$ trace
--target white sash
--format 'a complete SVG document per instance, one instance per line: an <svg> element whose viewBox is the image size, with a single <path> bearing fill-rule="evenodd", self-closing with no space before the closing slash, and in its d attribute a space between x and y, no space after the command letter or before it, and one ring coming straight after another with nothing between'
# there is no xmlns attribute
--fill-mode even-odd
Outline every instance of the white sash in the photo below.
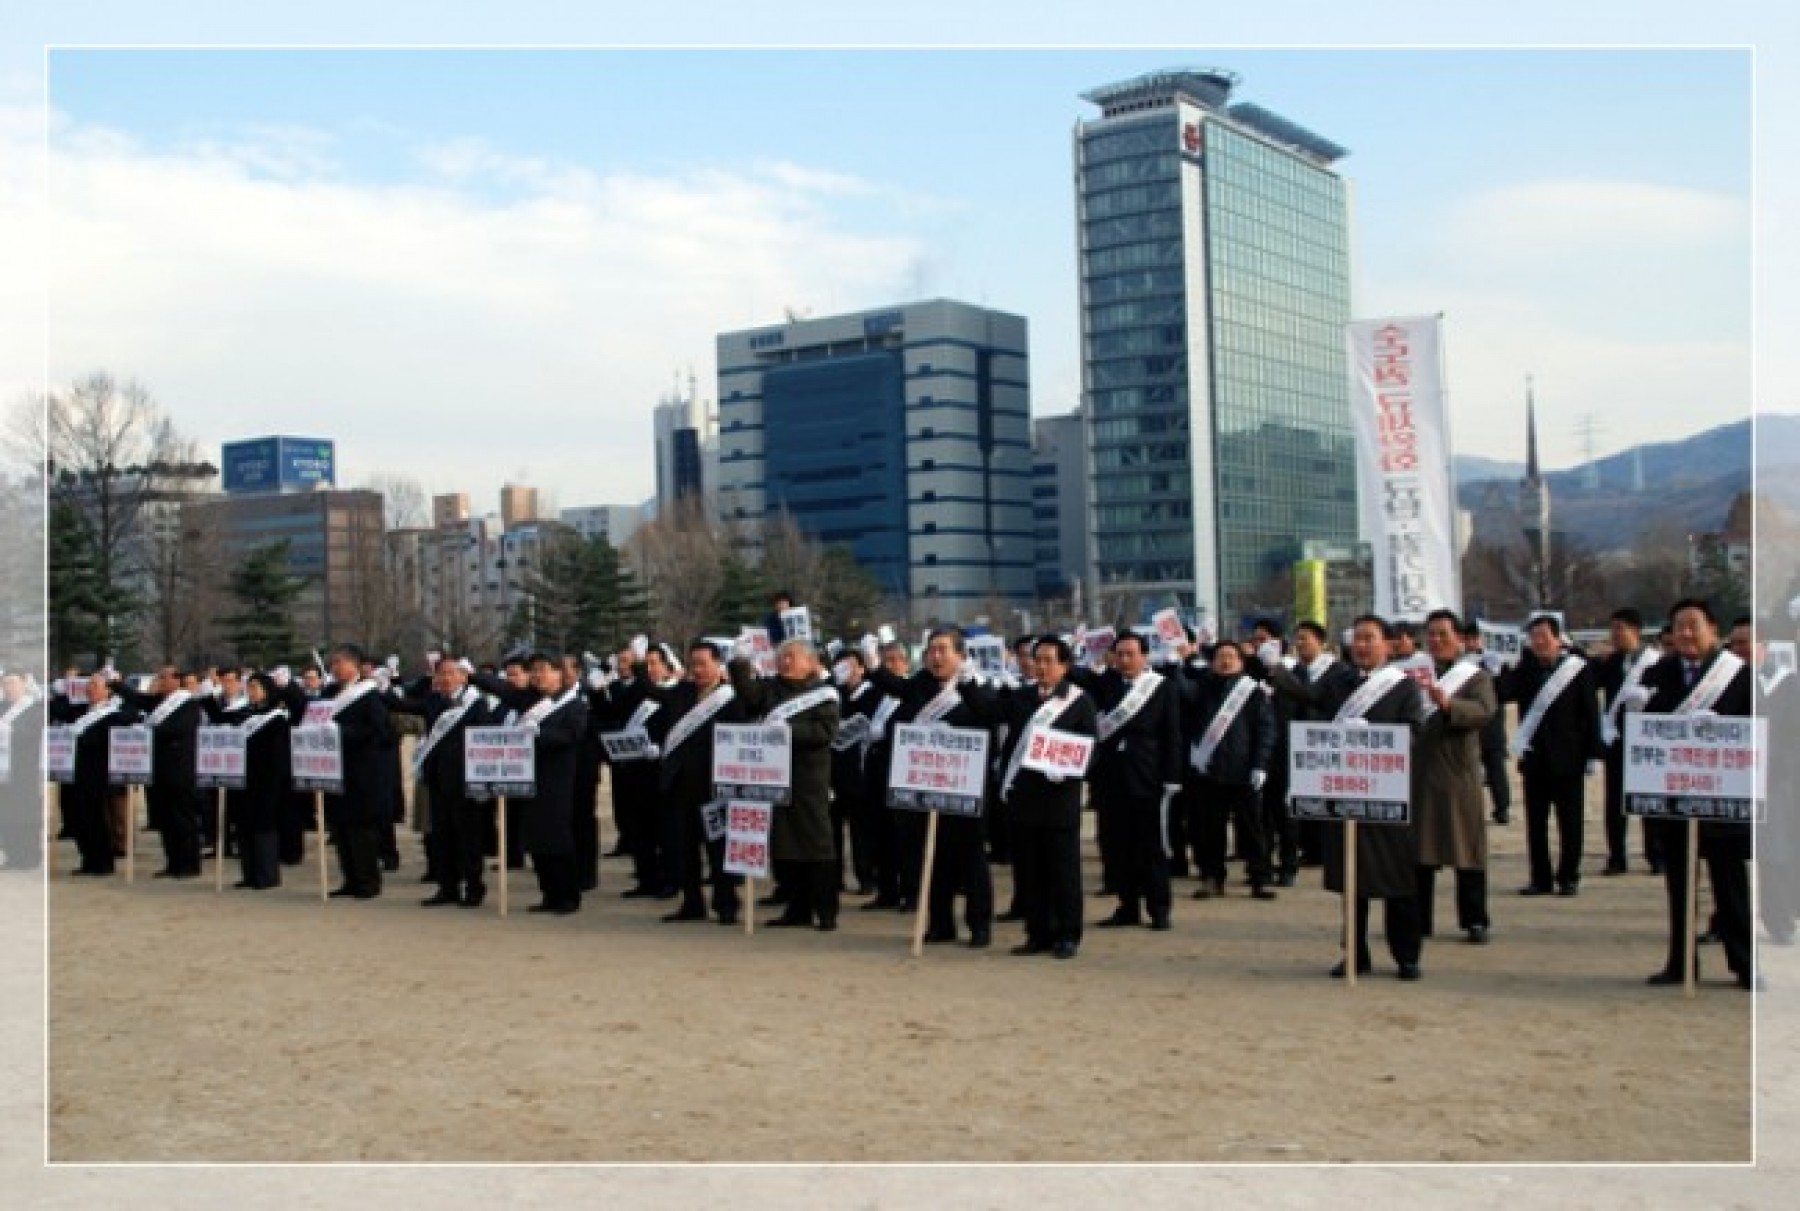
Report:
<svg viewBox="0 0 1800 1211"><path fill-rule="evenodd" d="M254 714L245 719L240 726L247 737L251 736L278 717L286 717L287 713L284 708L278 707Z"/></svg>
<svg viewBox="0 0 1800 1211"><path fill-rule="evenodd" d="M1624 700L1631 691L1639 687L1646 672L1657 663L1662 654L1658 649L1646 646L1640 652L1637 660L1628 670L1619 690L1602 719L1603 741L1609 748L1619 740L1619 733L1617 724Z"/></svg>
<svg viewBox="0 0 1800 1211"><path fill-rule="evenodd" d="M330 715L334 717L362 697L378 689L377 683L371 679L362 679L352 684L331 700Z"/></svg>
<svg viewBox="0 0 1800 1211"><path fill-rule="evenodd" d="M1374 706L1396 685L1406 678L1406 674L1400 669L1390 664L1371 674L1339 709L1334 718L1336 722L1364 718L1369 710Z"/></svg>
<svg viewBox="0 0 1800 1211"><path fill-rule="evenodd" d="M722 684L711 694L697 703L694 707L679 719L665 738L662 752L665 759L696 731L707 723L725 706L735 699L735 689L727 684Z"/></svg>
<svg viewBox="0 0 1800 1211"><path fill-rule="evenodd" d="M900 704L897 698L885 697L875 711L870 723L868 738L870 743L874 743L884 736L887 725Z"/></svg>
<svg viewBox="0 0 1800 1211"><path fill-rule="evenodd" d="M854 714L845 717L841 720L837 735L830 744L834 751L845 751L855 747L865 747L869 739L869 720L867 716Z"/></svg>
<svg viewBox="0 0 1800 1211"><path fill-rule="evenodd" d="M768 724L784 723L789 719L829 702L834 703L839 699L836 687L829 685L823 685L777 706L768 712L763 721Z"/></svg>
<svg viewBox="0 0 1800 1211"><path fill-rule="evenodd" d="M1221 706L1217 714L1189 756L1195 771L1204 773L1219 744L1252 694L1256 691L1258 683L1248 676L1240 676Z"/></svg>
<svg viewBox="0 0 1800 1211"><path fill-rule="evenodd" d="M1103 743L1132 720L1140 711L1163 681L1162 675L1153 671L1146 671L1133 682L1128 693L1117 706L1099 719L1097 726L1097 739Z"/></svg>
<svg viewBox="0 0 1800 1211"><path fill-rule="evenodd" d="M97 720L117 711L120 705L119 700L115 698L109 698L105 703L92 708L69 726L71 735L79 737Z"/></svg>
<svg viewBox="0 0 1800 1211"><path fill-rule="evenodd" d="M414 755L413 764L415 776L423 771L425 761L429 754L448 732L453 729L481 695L471 687L466 687L459 697L457 706L441 713L426 738L419 746Z"/></svg>
<svg viewBox="0 0 1800 1211"><path fill-rule="evenodd" d="M193 695L185 689L176 689L146 718L145 723L149 728L154 729L189 701Z"/></svg>
<svg viewBox="0 0 1800 1211"><path fill-rule="evenodd" d="M1675 713L1685 714L1703 710L1710 710L1744 665L1742 660L1728 651L1721 651L1712 666L1702 679L1695 685Z"/></svg>
<svg viewBox="0 0 1800 1211"><path fill-rule="evenodd" d="M32 705L35 700L31 695L26 694L10 706L2 717L0 715L0 730L9 730L16 718Z"/></svg>
<svg viewBox="0 0 1800 1211"><path fill-rule="evenodd" d="M1034 736L1040 728L1052 725L1069 705L1082 696L1083 692L1079 686L1065 682L1068 691L1067 696L1053 696L1047 699L1032 716L1011 757L1001 787L1002 800L1009 798L1010 791Z"/></svg>
<svg viewBox="0 0 1800 1211"><path fill-rule="evenodd" d="M240 694L227 703L223 706L222 710L228 713L243 709L249 705L248 699L246 695Z"/></svg>
<svg viewBox="0 0 1800 1211"><path fill-rule="evenodd" d="M1335 657L1327 652L1322 652L1312 663L1302 665L1296 662L1297 666L1305 670L1308 684L1316 684L1321 676L1335 663Z"/></svg>
<svg viewBox="0 0 1800 1211"><path fill-rule="evenodd" d="M519 720L519 726L535 725L574 699L578 691L573 688L556 697L546 696L533 705Z"/></svg>
<svg viewBox="0 0 1800 1211"><path fill-rule="evenodd" d="M1548 710L1564 690L1576 679L1585 663L1581 658L1571 654L1564 657L1552 675L1539 690L1517 733L1508 747L1511 754L1516 759L1529 750L1531 741Z"/></svg>
<svg viewBox="0 0 1800 1211"><path fill-rule="evenodd" d="M1758 679L1765 696L1772 695L1774 691L1793 672L1785 666L1777 666L1772 676L1766 677L1759 674Z"/></svg>
<svg viewBox="0 0 1800 1211"><path fill-rule="evenodd" d="M1442 677L1436 680L1436 686L1449 698L1453 698L1472 678L1480 669L1479 663L1472 659L1465 658L1455 661ZM1427 696L1424 703L1425 715L1428 717L1438 709L1437 704Z"/></svg>
<svg viewBox="0 0 1800 1211"><path fill-rule="evenodd" d="M953 681L919 711L913 722L925 726L939 722L953 710L961 700L960 692L957 682Z"/></svg>

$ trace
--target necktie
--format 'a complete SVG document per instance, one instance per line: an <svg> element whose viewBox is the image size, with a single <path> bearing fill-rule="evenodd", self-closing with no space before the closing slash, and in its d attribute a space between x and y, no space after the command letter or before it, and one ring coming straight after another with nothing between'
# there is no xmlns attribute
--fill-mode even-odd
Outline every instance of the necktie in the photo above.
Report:
<svg viewBox="0 0 1800 1211"><path fill-rule="evenodd" d="M1698 676L1698 663L1689 661L1684 663L1685 671L1685 688L1692 688Z"/></svg>

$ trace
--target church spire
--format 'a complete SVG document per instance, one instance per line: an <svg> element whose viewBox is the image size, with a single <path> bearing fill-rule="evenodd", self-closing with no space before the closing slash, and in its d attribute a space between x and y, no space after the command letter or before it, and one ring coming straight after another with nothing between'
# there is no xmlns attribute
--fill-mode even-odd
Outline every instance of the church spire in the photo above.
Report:
<svg viewBox="0 0 1800 1211"><path fill-rule="evenodd" d="M1535 406L1532 377L1527 376L1527 460L1526 477L1529 482L1541 479L1535 419Z"/></svg>

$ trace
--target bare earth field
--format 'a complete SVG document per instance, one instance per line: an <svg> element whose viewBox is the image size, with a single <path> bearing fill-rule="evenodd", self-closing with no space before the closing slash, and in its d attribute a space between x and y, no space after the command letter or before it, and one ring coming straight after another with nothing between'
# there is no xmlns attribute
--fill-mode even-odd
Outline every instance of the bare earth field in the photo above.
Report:
<svg viewBox="0 0 1800 1211"><path fill-rule="evenodd" d="M1448 878L1439 882L1439 937L1427 945L1422 983L1400 984L1376 934L1376 973L1353 990L1324 976L1335 958L1339 905L1310 870L1276 902L1190 900L1180 880L1174 932L1092 930L1074 962L1007 956L1018 927L998 927L994 950L932 947L916 962L907 955L907 919L847 910L838 934L660 924L665 905L620 899L624 864L604 862L602 892L570 919L523 915L534 890L514 872L513 911L419 908L422 856L403 834L404 865L379 901L318 903L315 866L288 872L289 886L259 895L193 882L53 879L50 891L48 1157L53 1162L672 1162L1750 1162L1752 997L1731 986L1717 950L1704 949L1698 998L1641 983L1662 960L1662 882L1644 873L1586 880L1578 899L1521 899L1523 827L1513 825L1492 830L1494 944L1471 948L1455 930ZM139 875L156 865L155 836L147 834ZM1089 898L1094 919L1112 905Z"/></svg>

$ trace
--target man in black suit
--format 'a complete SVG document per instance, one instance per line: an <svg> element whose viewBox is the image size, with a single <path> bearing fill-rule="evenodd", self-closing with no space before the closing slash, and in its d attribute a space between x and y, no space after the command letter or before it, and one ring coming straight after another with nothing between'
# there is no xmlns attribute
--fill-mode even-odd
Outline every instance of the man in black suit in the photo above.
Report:
<svg viewBox="0 0 1800 1211"><path fill-rule="evenodd" d="M1671 608L1665 656L1646 672L1643 685L1625 699L1624 710L1696 716L1749 716L1752 712L1753 671L1747 662L1722 649L1717 619L1706 601L1688 597ZM1705 860L1715 903L1714 930L1740 987L1750 989L1754 978L1748 867L1751 852L1751 825L1709 820L1699 824L1700 858ZM1647 820L1662 853L1669 914L1669 937L1666 964L1646 981L1654 986L1684 983L1685 940L1693 894L1688 882L1688 822L1679 818Z"/></svg>
<svg viewBox="0 0 1800 1211"><path fill-rule="evenodd" d="M1270 856L1260 796L1268 781L1268 769L1275 751L1274 708L1262 683L1247 675L1242 651L1228 641L1214 646L1210 668L1192 681L1184 716L1189 718L1187 764L1200 783L1198 817L1191 828L1199 837L1201 885L1194 898L1216 897L1225 894L1227 853L1226 832L1228 819L1235 827L1238 853L1243 857L1254 898L1272 900ZM1268 668L1281 668L1277 649Z"/></svg>
<svg viewBox="0 0 1800 1211"><path fill-rule="evenodd" d="M1369 824L1356 830L1357 902L1354 907L1354 937L1346 940L1346 957L1330 973L1335 979L1345 976L1348 962L1355 961L1359 975L1373 968L1367 939L1369 900L1383 899L1387 942L1402 981L1421 978L1422 918L1417 896L1416 839L1413 825ZM1417 731L1424 719L1424 700L1417 682L1387 664L1393 633L1384 619L1366 614L1354 622L1351 651L1352 671L1321 676L1312 686L1300 686L1288 673L1271 671L1271 679L1321 717L1340 723L1403 724ZM1341 894L1345 891L1346 852L1343 827L1329 824L1325 830L1325 889Z"/></svg>
<svg viewBox="0 0 1800 1211"><path fill-rule="evenodd" d="M1331 717L1331 712L1320 705L1322 684L1329 680L1355 679L1355 669L1333 656L1328 647L1329 638L1323 626L1310 620L1299 623L1294 632L1294 662L1290 665L1265 649L1259 650L1258 661L1273 692L1279 719L1284 717L1289 724L1296 721L1328 721ZM1301 865L1317 865L1322 861L1323 847L1321 823L1309 820L1296 823L1295 832Z"/></svg>
<svg viewBox="0 0 1800 1211"><path fill-rule="evenodd" d="M415 776L429 788L431 827L426 839L431 851L429 863L436 877L438 892L421 903L427 907L454 905L479 908L485 897L485 865L480 828L485 808L467 797L465 735L468 726L484 726L485 710L480 692L469 684L469 665L445 653L434 667L428 687L422 683L413 686L410 694L395 686L387 702L392 711L424 717L428 729L413 756Z"/></svg>
<svg viewBox="0 0 1800 1211"><path fill-rule="evenodd" d="M199 698L182 687L180 672L174 665L165 665L158 671L148 692L138 692L122 681L116 688L121 701L145 713L144 723L151 729L153 757L151 781L146 791L149 819L161 836L166 865L154 877L183 879L197 877L201 872L201 829L200 794L197 783L197 734L205 716Z"/></svg>
<svg viewBox="0 0 1800 1211"><path fill-rule="evenodd" d="M1068 679L1074 658L1068 645L1058 637L1038 640L1032 657L1036 683L1030 694L1014 695L1010 701L1009 736L1001 793L1009 807L1013 829L1012 859L1019 905L1025 920L1026 940L1010 952L1015 955L1051 954L1065 960L1076 956L1082 937L1082 896L1080 862L1081 779L1051 775L1024 768L1021 751L1030 744L1034 729L1045 727L1080 736L1096 735L1097 717L1093 701Z"/></svg>
<svg viewBox="0 0 1800 1211"><path fill-rule="evenodd" d="M1527 648L1515 667L1503 671L1496 686L1500 703L1517 703L1521 719L1512 744L1524 781L1530 878L1521 895L1577 895L1580 883L1586 774L1598 770L1603 753L1593 672L1584 658L1564 646L1558 621L1544 614L1531 620L1527 628ZM1558 860L1553 873L1549 853L1549 820L1554 810L1559 840Z"/></svg>
<svg viewBox="0 0 1800 1211"><path fill-rule="evenodd" d="M566 916L580 910L582 895L574 839L573 820L579 747L586 732L586 704L581 699L579 682L566 684L560 662L546 652L533 652L527 661L530 683L526 690L516 689L507 681L478 673L476 687L493 695L518 716L512 726L523 727L533 740L535 785L533 795L521 801L526 835L525 841L540 888L540 902L526 911Z"/></svg>
<svg viewBox="0 0 1800 1211"><path fill-rule="evenodd" d="M1605 809L1604 820L1608 857L1603 873L1610 876L1624 874L1628 869L1627 845L1629 817L1624 813L1623 794L1624 754L1621 732L1624 721L1623 691L1640 683L1661 656L1656 649L1643 644L1643 615L1633 607L1616 609L1610 618L1611 652L1599 665L1596 681L1601 695L1602 740L1605 747ZM1651 848L1646 828L1644 849L1653 873L1661 872L1660 856Z"/></svg>
<svg viewBox="0 0 1800 1211"><path fill-rule="evenodd" d="M1146 640L1128 631L1115 642L1113 667L1101 673L1071 668L1067 676L1093 698L1098 739L1088 780L1098 813L1106 813L1117 823L1116 844L1118 909L1098 924L1105 928L1141 925L1147 910L1150 928L1163 931L1171 927L1171 895L1166 815L1181 786L1182 740L1178 682L1150 669ZM1035 711L1040 694L1028 694L1024 699Z"/></svg>
<svg viewBox="0 0 1800 1211"><path fill-rule="evenodd" d="M74 875L105 876L115 872L115 852L110 810L112 791L109 774L110 744L109 733L112 728L138 723L138 712L115 697L107 677L98 673L87 679L86 708L69 723L75 744L74 779L61 788L62 815L75 840L81 859ZM128 818L126 828L136 828L135 818Z"/></svg>
<svg viewBox="0 0 1800 1211"><path fill-rule="evenodd" d="M660 707L646 716L645 726L655 744L645 765L652 776L658 811L652 824L661 829L660 850L672 864L669 878L681 897L680 905L661 919L665 922L704 921L707 911L702 873L704 867L711 883L711 906L720 924L733 925L739 918L741 877L724 872L725 834L707 835L706 807L713 802L714 735L717 724L741 724L749 718L732 685L728 684L722 654L702 639L689 644L687 679L670 688L654 690Z"/></svg>
<svg viewBox="0 0 1800 1211"><path fill-rule="evenodd" d="M394 730L376 680L362 677L364 654L355 644L344 644L332 650L328 668L335 682L328 689L332 710L331 720L338 728L343 774L342 792L324 796L327 821L336 847L343 883L332 896L372 900L382 891L381 849L384 830L391 823L390 772Z"/></svg>

